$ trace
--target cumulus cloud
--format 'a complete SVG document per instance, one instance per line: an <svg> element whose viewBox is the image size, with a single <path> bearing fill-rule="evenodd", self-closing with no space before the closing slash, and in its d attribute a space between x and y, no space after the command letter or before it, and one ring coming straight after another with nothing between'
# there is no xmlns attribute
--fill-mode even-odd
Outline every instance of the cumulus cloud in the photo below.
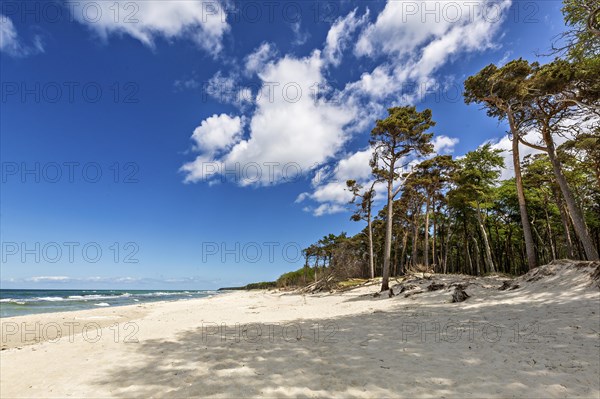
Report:
<svg viewBox="0 0 600 399"><path fill-rule="evenodd" d="M302 58L286 56L269 65L258 75L263 83L260 94L256 98L256 109L249 121L249 137L238 142L225 154L214 161L222 163L226 167L238 167L242 172L245 165L257 165L259 176L255 174L250 178L241 174L237 183L244 185L264 185L277 184L289 179L290 172L295 175L313 170L334 157L340 150L347 139L343 128L353 119L353 110L344 105L329 102L311 95L315 85L324 82L322 71L323 63L319 51L315 51L310 56ZM184 171L188 172L188 180L194 181L193 176L197 175L194 164L198 165L197 160L184 166Z"/></svg>
<svg viewBox="0 0 600 399"><path fill-rule="evenodd" d="M40 36L36 35L33 39L33 43L30 45L23 44L11 19L7 16L0 14L0 51L14 57L24 57L44 52L43 44Z"/></svg>
<svg viewBox="0 0 600 399"><path fill-rule="evenodd" d="M368 23L368 10L361 16L354 10L334 22L327 33L322 52L316 49L308 56L278 55L271 44L264 43L244 59L244 76L257 75L263 85L255 97L251 116L247 115L247 137L235 136L240 140L218 155L203 153L183 167L187 181L199 181L199 169L207 162L215 162L218 166L215 177L224 169L231 170L234 165L259 165L261 175L248 179L242 175L237 182L242 185L269 185L287 181L284 167L290 164L296 165L302 172L313 176L310 190L299 195L295 201L306 203L304 209L318 216L344 211L351 196L345 186L345 180L354 179L365 185L372 180L369 162L372 150L364 149L350 154L344 147L354 135L370 129L376 119L385 115L385 104L400 105L419 102L428 93L445 87L437 73L443 65L463 54L494 48L493 40L512 0L486 1L476 6L471 2L458 3L445 1L418 3L403 1L389 1L374 22ZM373 65L357 79L337 88L329 86L324 78L330 68L342 65L344 51L351 47L355 56L368 58L367 65ZM459 139L437 135L433 143L437 154L452 153ZM402 10L410 4L417 7L439 8L437 21L423 21L423 14L414 15L418 10ZM291 26L296 33L301 33L300 24ZM319 96L312 95L318 86Z"/></svg>
<svg viewBox="0 0 600 399"><path fill-rule="evenodd" d="M433 137L432 143L434 147L434 152L441 154L449 154L453 152L456 145L459 141L459 139L450 137L443 135Z"/></svg>
<svg viewBox="0 0 600 399"><path fill-rule="evenodd" d="M154 48L156 39L160 37L169 40L184 38L192 40L199 46L211 54L216 55L222 50L222 40L225 33L229 31L230 27L226 20L226 11L217 1L206 2L202 1L172 0L167 1L157 0L148 0L140 2L122 1L99 2L91 0L84 0L78 2L68 3L75 20L86 25L105 40L112 34L117 35L128 35L138 40L149 47Z"/></svg>
<svg viewBox="0 0 600 399"><path fill-rule="evenodd" d="M240 138L242 131L242 122L239 116L232 117L226 114L215 115L215 114L201 122L201 125L194 130L192 137L196 144L196 148L208 154L214 154L217 152L228 148Z"/></svg>

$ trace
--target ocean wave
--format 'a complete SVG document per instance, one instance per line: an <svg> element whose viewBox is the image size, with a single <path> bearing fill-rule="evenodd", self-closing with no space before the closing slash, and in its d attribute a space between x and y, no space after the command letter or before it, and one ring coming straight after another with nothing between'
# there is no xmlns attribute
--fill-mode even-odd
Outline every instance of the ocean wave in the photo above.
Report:
<svg viewBox="0 0 600 399"><path fill-rule="evenodd" d="M95 306L104 307L108 307L111 305L105 302L101 302L103 303L98 303L94 304Z"/></svg>
<svg viewBox="0 0 600 399"><path fill-rule="evenodd" d="M18 299L8 298L2 298L4 299L0 299L0 303L13 304L20 305L24 305L27 304L23 301Z"/></svg>
<svg viewBox="0 0 600 399"><path fill-rule="evenodd" d="M32 298L31 302L32 301L45 301L54 302L63 301L66 299L62 297L40 297L38 298Z"/></svg>
<svg viewBox="0 0 600 399"><path fill-rule="evenodd" d="M121 295L100 295L96 294L86 295L73 295L68 297L67 299L70 300L83 300L85 301L89 300L110 299L126 298L132 295L128 293L125 293Z"/></svg>

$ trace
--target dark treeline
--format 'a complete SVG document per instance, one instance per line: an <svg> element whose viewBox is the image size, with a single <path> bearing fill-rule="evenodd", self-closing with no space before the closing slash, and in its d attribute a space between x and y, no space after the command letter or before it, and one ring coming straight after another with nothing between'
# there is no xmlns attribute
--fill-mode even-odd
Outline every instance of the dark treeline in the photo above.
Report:
<svg viewBox="0 0 600 399"><path fill-rule="evenodd" d="M382 290L388 289L388 279L411 270L479 275L496 272L519 274L557 258L598 260L600 248L600 33L595 27L600 26L600 14L592 1L566 0L563 10L569 30L552 46L556 56L554 61L544 65L519 59L500 67L492 64L465 80L464 96L466 104L478 104L487 115L507 125L512 146L512 164L506 166L501 152L487 143L459 158L434 154L432 145L434 117L429 109L419 111L412 106L390 108L388 118L377 121L370 135L372 180L367 182L348 181L347 186L353 197L354 213L351 220L365 224L364 230L354 236L329 234L304 250L305 266L299 271L288 273L284 285L307 285L334 275L338 278L383 276ZM537 149L541 153L520 159L519 144ZM508 166L514 170L514 179L500 180L501 170ZM382 210L373 209L376 191L384 194Z"/></svg>

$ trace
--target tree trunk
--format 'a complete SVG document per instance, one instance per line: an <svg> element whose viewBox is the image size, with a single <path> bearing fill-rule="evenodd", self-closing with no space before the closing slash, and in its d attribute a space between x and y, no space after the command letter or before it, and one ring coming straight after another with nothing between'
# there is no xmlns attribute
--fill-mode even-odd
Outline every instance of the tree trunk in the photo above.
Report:
<svg viewBox="0 0 600 399"><path fill-rule="evenodd" d="M424 263L427 270L429 266L429 219L430 205L430 201L429 196L427 196L426 203L425 223L424 242Z"/></svg>
<svg viewBox="0 0 600 399"><path fill-rule="evenodd" d="M521 220L527 256L528 269L531 270L537 266L537 261L533 237L527 212L526 201L523 186L521 172L519 149L519 140L518 142L519 133L515 127L513 115L511 110L508 110L507 114L512 135L512 146L514 170L517 191Z"/></svg>
<svg viewBox="0 0 600 399"><path fill-rule="evenodd" d="M570 229L569 217L566 212L561 198L559 193L554 189L553 190L554 198L560 213L561 219L565 235L565 239L567 247L568 255L569 258L574 259L575 257L575 250L571 236Z"/></svg>
<svg viewBox="0 0 600 399"><path fill-rule="evenodd" d="M369 252L369 256L370 276L372 280L375 276L374 263L373 242L371 213L370 208L367 217L368 215L368 234Z"/></svg>
<svg viewBox="0 0 600 399"><path fill-rule="evenodd" d="M469 270L469 274L473 274L473 265L471 256L470 252L469 247L468 237L465 231L465 243L464 241L465 249L465 257L468 262Z"/></svg>
<svg viewBox="0 0 600 399"><path fill-rule="evenodd" d="M400 261L399 259L400 245L401 247L400 235L401 231L397 231L397 233L395 237L394 248L394 271L393 275L398 277L400 268L399 265ZM400 230L400 226L398 226L398 230Z"/></svg>
<svg viewBox="0 0 600 399"><path fill-rule="evenodd" d="M437 215L435 207L435 200L433 203L433 221L432 219L433 225L432 247L432 262L435 272L436 268L438 270L440 269L435 267L439 264L438 263L436 257L436 245L437 225L436 221L437 219Z"/></svg>
<svg viewBox="0 0 600 399"><path fill-rule="evenodd" d="M550 243L551 252L552 260L556 260L557 257L555 243L551 226L550 219L547 208L543 208L545 209L545 214L547 229L548 238ZM546 197L546 201L547 203L547 199Z"/></svg>
<svg viewBox="0 0 600 399"><path fill-rule="evenodd" d="M480 264L480 254L479 250L478 243L475 237L472 237L473 245L474 243L475 257L476 271L476 275L479 276L481 275Z"/></svg>
<svg viewBox="0 0 600 399"><path fill-rule="evenodd" d="M453 230L451 230L451 225L452 224L448 223L448 229L447 229L445 242L443 243L444 249L443 270L444 275L448 272L447 263L448 262L449 244L450 240L453 234Z"/></svg>
<svg viewBox="0 0 600 399"><path fill-rule="evenodd" d="M495 273L496 271L493 261L492 255L491 253L491 249L481 214L480 205L477 201L477 217L478 223L484 244L485 254L485 258L486 266L491 273Z"/></svg>
<svg viewBox="0 0 600 399"><path fill-rule="evenodd" d="M401 264L400 270L400 274L404 274L405 270L404 269L404 263L406 252L406 248L408 236L408 231L405 230L403 235L402 244L402 252L400 258L400 266Z"/></svg>
<svg viewBox="0 0 600 399"><path fill-rule="evenodd" d="M387 206L386 229L384 251L384 258L382 276L382 282L381 291L389 291L389 278L390 268L391 248L392 230L393 212L393 191L394 169L394 164L393 160L390 164L388 180L387 195Z"/></svg>
<svg viewBox="0 0 600 399"><path fill-rule="evenodd" d="M516 268L513 268L514 262L513 257L513 253L512 236L513 232L512 228L509 228L508 234L506 242L506 255L507 253L506 260L507 266L506 270L511 274L515 274Z"/></svg>
<svg viewBox="0 0 600 399"><path fill-rule="evenodd" d="M581 210L577 205L574 197L562 172L562 165L558 158L552 137L550 131L547 127L543 127L542 133L546 146L548 155L552 165L555 175L557 181L571 217L576 234L583 246L586 256L589 261L595 261L600 260L599 255L587 230Z"/></svg>
<svg viewBox="0 0 600 399"><path fill-rule="evenodd" d="M411 262L410 262L413 267L418 265L417 264L417 260L418 238L418 215L416 212L413 216L413 232L412 249Z"/></svg>

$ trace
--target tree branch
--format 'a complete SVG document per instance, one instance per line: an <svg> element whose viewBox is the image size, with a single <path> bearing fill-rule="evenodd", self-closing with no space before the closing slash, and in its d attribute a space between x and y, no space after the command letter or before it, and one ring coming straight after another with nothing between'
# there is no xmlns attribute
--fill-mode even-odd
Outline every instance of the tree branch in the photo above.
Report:
<svg viewBox="0 0 600 399"><path fill-rule="evenodd" d="M531 148L533 148L542 151L547 152L548 150L547 148L542 146L536 145L532 143L525 141L519 134L518 136L518 141L522 144Z"/></svg>

